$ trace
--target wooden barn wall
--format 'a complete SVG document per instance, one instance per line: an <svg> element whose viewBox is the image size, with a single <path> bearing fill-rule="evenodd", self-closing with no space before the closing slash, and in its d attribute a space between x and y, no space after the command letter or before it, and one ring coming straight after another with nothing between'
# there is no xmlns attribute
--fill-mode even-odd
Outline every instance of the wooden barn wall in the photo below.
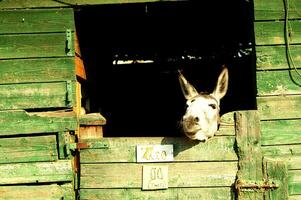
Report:
<svg viewBox="0 0 301 200"><path fill-rule="evenodd" d="M75 96L76 82L73 47L74 20L72 9L16 9L6 5L23 4L29 1L0 1L0 8L0 199L10 200L19 199L75 199L73 164L68 146L73 137L70 133L76 131L78 125L76 116L72 110L75 106Z"/></svg>
<svg viewBox="0 0 301 200"><path fill-rule="evenodd" d="M261 120L262 148L264 157L273 158L287 161L288 165L289 193L291 199L301 199L301 78L296 71L301 72L301 5L300 1L264 0L254 0L254 8L255 20L254 24L255 32L256 63L257 71L257 87L258 93L257 97L258 109L260 113ZM297 69L288 64L288 51ZM288 46L285 38L285 25L286 21L288 28ZM285 21L285 7L288 9L288 17ZM287 6L283 3L287 2Z"/></svg>

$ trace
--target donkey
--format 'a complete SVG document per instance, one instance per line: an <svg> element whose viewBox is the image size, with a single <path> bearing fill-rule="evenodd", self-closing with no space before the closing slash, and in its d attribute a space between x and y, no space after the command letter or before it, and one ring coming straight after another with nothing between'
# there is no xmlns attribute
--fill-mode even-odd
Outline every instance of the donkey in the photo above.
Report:
<svg viewBox="0 0 301 200"><path fill-rule="evenodd" d="M227 91L228 87L228 78L229 80L228 69L224 66L218 78L215 88L211 94L207 93L199 93L186 79L180 71L179 74L179 80L182 92L186 100L187 108L181 122L182 128L186 136L193 140L207 141L207 139L211 137L215 134L218 129L220 118L219 112L220 110L220 101L225 95Z"/></svg>

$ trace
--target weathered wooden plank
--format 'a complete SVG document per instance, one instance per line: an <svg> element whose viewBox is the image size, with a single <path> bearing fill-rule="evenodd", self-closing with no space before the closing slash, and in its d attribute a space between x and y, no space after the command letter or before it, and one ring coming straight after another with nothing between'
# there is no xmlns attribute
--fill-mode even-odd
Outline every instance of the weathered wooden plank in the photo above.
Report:
<svg viewBox="0 0 301 200"><path fill-rule="evenodd" d="M25 8L39 8L46 7L44 8L51 7L69 7L83 5L96 5L111 4L132 3L156 2L169 1L184 1L182 0L100 0L62 0L58 1L48 0L39 1L33 0L6 0L0 2L0 9L4 9Z"/></svg>
<svg viewBox="0 0 301 200"><path fill-rule="evenodd" d="M10 35L0 35L0 59L21 58L45 57L62 57L67 56L66 47L66 33L52 33L50 34L26 34L14 35L16 34ZM71 41L71 54L74 55L74 46L73 41Z"/></svg>
<svg viewBox="0 0 301 200"><path fill-rule="evenodd" d="M296 144L294 145L286 145L268 146L262 146L262 149L264 156L276 157L281 156L300 156L301 154L301 145Z"/></svg>
<svg viewBox="0 0 301 200"><path fill-rule="evenodd" d="M0 163L10 163L23 162L44 161L54 161L58 159L58 154L57 150L56 137L55 135L51 135L47 136L26 137L10 138L0 138Z"/></svg>
<svg viewBox="0 0 301 200"><path fill-rule="evenodd" d="M275 155L267 156L265 154L265 158L273 158L271 159L282 161L287 163L287 166L289 170L301 170L301 156L299 155L291 155L287 154L281 155L273 154ZM268 148L267 146L266 148ZM268 154L267 152L266 154Z"/></svg>
<svg viewBox="0 0 301 200"><path fill-rule="evenodd" d="M284 69L288 70L289 68L286 55L286 49L284 45L280 45L278 46L257 46L255 47L256 51L256 66L257 70L267 70ZM301 55L300 57L301 51L301 45L290 45L290 50L291 56L297 68L301 69Z"/></svg>
<svg viewBox="0 0 301 200"><path fill-rule="evenodd" d="M72 184L64 184L60 185L53 184L49 185L38 185L40 186L35 185L29 186L30 185L24 186L0 186L0 190L1 198L3 200L13 200L20 199L41 200L51 200L56 199L73 200L76 198L75 197Z"/></svg>
<svg viewBox="0 0 301 200"><path fill-rule="evenodd" d="M4 164L0 165L0 185L14 184L37 183L63 182L71 182L73 179L72 165L70 160L65 160L67 161L47 162L21 163L9 164Z"/></svg>
<svg viewBox="0 0 301 200"><path fill-rule="evenodd" d="M249 181L263 181L263 175L262 168L263 164L262 160L261 141L259 117L257 111L241 111L235 113L236 125L236 134L237 148L239 160L238 165L239 165L239 169L237 173L237 195L238 199L244 200L249 199L263 199L263 192L253 190L249 190L241 189L240 186Z"/></svg>
<svg viewBox="0 0 301 200"><path fill-rule="evenodd" d="M284 22L282 21L271 21L267 22L255 22L254 25L255 37L255 41L256 45L268 45L281 44L285 44L284 33ZM290 35L289 42L292 44L301 43L301 21L299 20L295 20L293 21L289 21L289 29L291 33Z"/></svg>
<svg viewBox="0 0 301 200"><path fill-rule="evenodd" d="M159 138L155 137L147 138L104 138L100 141L108 144L108 149L85 149L81 150L81 163L109 162L136 162L136 145L149 145L172 144L174 148L174 161L217 161L236 160L238 159L235 150L235 136L226 136L220 137L216 136L211 139L205 143L200 142L192 141L184 137L172 138Z"/></svg>
<svg viewBox="0 0 301 200"><path fill-rule="evenodd" d="M275 20L284 19L285 14L284 11L284 1L282 0L275 0L271 1L267 0L254 0L254 6L255 20ZM300 13L301 9L301 2L299 1L288 1L289 3L288 11L289 13L289 18L292 19L300 19L301 17Z"/></svg>
<svg viewBox="0 0 301 200"><path fill-rule="evenodd" d="M287 144L292 144L301 143L301 139L300 135L301 131L301 120L295 119L297 120L287 120L267 121L262 121L260 122L261 126L262 141L262 145L266 145Z"/></svg>
<svg viewBox="0 0 301 200"><path fill-rule="evenodd" d="M74 30L74 15L72 9L67 8L65 9L42 9L20 10L2 10L0 13L0 34L13 33L29 33L52 32L64 32L68 29Z"/></svg>
<svg viewBox="0 0 301 200"><path fill-rule="evenodd" d="M233 199L234 194L231 187L220 187L216 188L170 188L167 190L147 191L141 191L141 189L80 189L80 196L82 200L96 200L100 199L104 200L133 199L138 199L157 200L158 198L161 200L174 200L185 199L194 200L207 199L207 200L211 199L218 200Z"/></svg>
<svg viewBox="0 0 301 200"><path fill-rule="evenodd" d="M300 77L295 70L284 70L280 71L258 71L256 75L257 75L257 86L258 96L273 95L295 94L301 94L301 87L295 81L300 79Z"/></svg>
<svg viewBox="0 0 301 200"><path fill-rule="evenodd" d="M70 57L71 58L54 58L42 59L44 58L38 59L24 59L2 60L0 62L0 84L23 83L30 82L28 83L59 81L76 80L74 62L74 58Z"/></svg>
<svg viewBox="0 0 301 200"><path fill-rule="evenodd" d="M289 194L292 195L301 195L301 170L290 170L289 173L288 177L289 179Z"/></svg>
<svg viewBox="0 0 301 200"><path fill-rule="evenodd" d="M260 118L261 120L282 119L296 119L301 117L301 95L290 95L286 96L278 95L280 96L261 97L257 97L258 110L260 114Z"/></svg>
<svg viewBox="0 0 301 200"><path fill-rule="evenodd" d="M288 199L289 200L300 200L301 199L301 195L290 195Z"/></svg>
<svg viewBox="0 0 301 200"><path fill-rule="evenodd" d="M193 163L160 163L161 166L168 166L169 179L168 188L181 187L198 187L231 186L235 181L237 169L237 162L195 162ZM81 164L81 177L80 188L142 188L142 168L143 164L131 163L118 163L116 164Z"/></svg>
<svg viewBox="0 0 301 200"><path fill-rule="evenodd" d="M73 131L78 129L78 124L77 119L75 113L71 112L48 112L30 113L20 110L14 111L0 111L0 136L11 135L21 134L44 133L49 133L69 131L69 130Z"/></svg>

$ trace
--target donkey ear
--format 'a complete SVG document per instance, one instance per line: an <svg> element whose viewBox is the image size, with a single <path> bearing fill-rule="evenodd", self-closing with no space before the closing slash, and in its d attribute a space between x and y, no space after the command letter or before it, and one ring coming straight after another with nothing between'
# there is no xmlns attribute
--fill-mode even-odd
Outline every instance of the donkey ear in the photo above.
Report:
<svg viewBox="0 0 301 200"><path fill-rule="evenodd" d="M192 98L198 95L198 93L196 89L189 83L180 71L179 72L179 81L182 91L183 94L186 99L187 100Z"/></svg>
<svg viewBox="0 0 301 200"><path fill-rule="evenodd" d="M228 87L228 79L229 81L228 69L224 66L223 65L223 69L218 78L217 84L212 94L215 98L219 100L224 97L227 91Z"/></svg>

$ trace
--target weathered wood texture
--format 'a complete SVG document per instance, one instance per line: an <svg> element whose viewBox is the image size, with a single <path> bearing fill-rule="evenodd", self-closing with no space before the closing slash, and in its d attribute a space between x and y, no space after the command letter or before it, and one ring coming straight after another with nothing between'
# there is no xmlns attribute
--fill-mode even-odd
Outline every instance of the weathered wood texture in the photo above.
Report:
<svg viewBox="0 0 301 200"><path fill-rule="evenodd" d="M73 190L73 185L71 184L64 184L60 185L52 184L50 185L46 185L34 186L36 185L28 186L0 186L0 190L1 198L3 200L15 200L19 199L30 200L52 200L57 199L72 200L76 199Z"/></svg>
<svg viewBox="0 0 301 200"><path fill-rule="evenodd" d="M74 58L53 58L31 59L25 59L3 60L0 63L0 84L25 83L49 82L66 81L71 80L75 81L76 78L75 73L74 62Z"/></svg>
<svg viewBox="0 0 301 200"><path fill-rule="evenodd" d="M255 20L275 20L284 19L285 15L284 10L284 1L282 0L272 0L274 1L266 0L254 0L254 4ZM289 18L292 19L300 19L301 17L300 11L301 9L301 2L296 0L292 1L289 1L289 5L288 9L289 13Z"/></svg>
<svg viewBox="0 0 301 200"><path fill-rule="evenodd" d="M0 111L0 135L3 136L39 133L49 133L69 131L74 131L78 129L78 124L75 113L71 112L48 112L30 113L20 110L14 111Z"/></svg>
<svg viewBox="0 0 301 200"><path fill-rule="evenodd" d="M48 161L54 161L58 159L56 135L50 135L48 136L22 137L12 138L0 138L0 163L8 163L25 162Z"/></svg>
<svg viewBox="0 0 301 200"><path fill-rule="evenodd" d="M160 165L168 165L169 173L169 188L180 187L200 187L231 186L234 182L236 177L237 167L237 162L195 162L193 163L160 163ZM141 182L142 178L142 168L143 164L129 163L110 164L104 163L106 164L81 164L81 178L80 187L83 188L141 188L142 186Z"/></svg>
<svg viewBox="0 0 301 200"><path fill-rule="evenodd" d="M105 200L136 199L159 200L157 199L164 200L174 200L185 199L194 200L207 199L207 200L211 199L218 200L233 199L232 192L232 187L220 187L218 188L170 188L167 190L161 190L153 191L141 192L141 189L80 189L80 196L82 200L98 200L100 199Z"/></svg>
<svg viewBox="0 0 301 200"><path fill-rule="evenodd" d="M16 84L0 85L0 110L26 109L47 108L68 108L72 107L75 103L75 82L52 82L47 83L42 83L20 84Z"/></svg>
<svg viewBox="0 0 301 200"><path fill-rule="evenodd" d="M105 138L100 141L107 144L108 144L108 149L99 149L95 148L91 149L85 149L81 150L81 163L112 162L136 162L136 145L161 144L172 144L174 148L174 157L175 161L183 162L184 161L222 161L226 160L230 161L237 160L237 156L235 150L235 138L232 136L216 136L211 139L205 143L201 143L189 140L183 137L175 138L109 138Z"/></svg>
<svg viewBox="0 0 301 200"><path fill-rule="evenodd" d="M63 182L71 182L73 179L73 175L71 163L68 159L67 161L47 162L20 163L10 164L4 164L0 165L0 185L14 184L37 183Z"/></svg>

